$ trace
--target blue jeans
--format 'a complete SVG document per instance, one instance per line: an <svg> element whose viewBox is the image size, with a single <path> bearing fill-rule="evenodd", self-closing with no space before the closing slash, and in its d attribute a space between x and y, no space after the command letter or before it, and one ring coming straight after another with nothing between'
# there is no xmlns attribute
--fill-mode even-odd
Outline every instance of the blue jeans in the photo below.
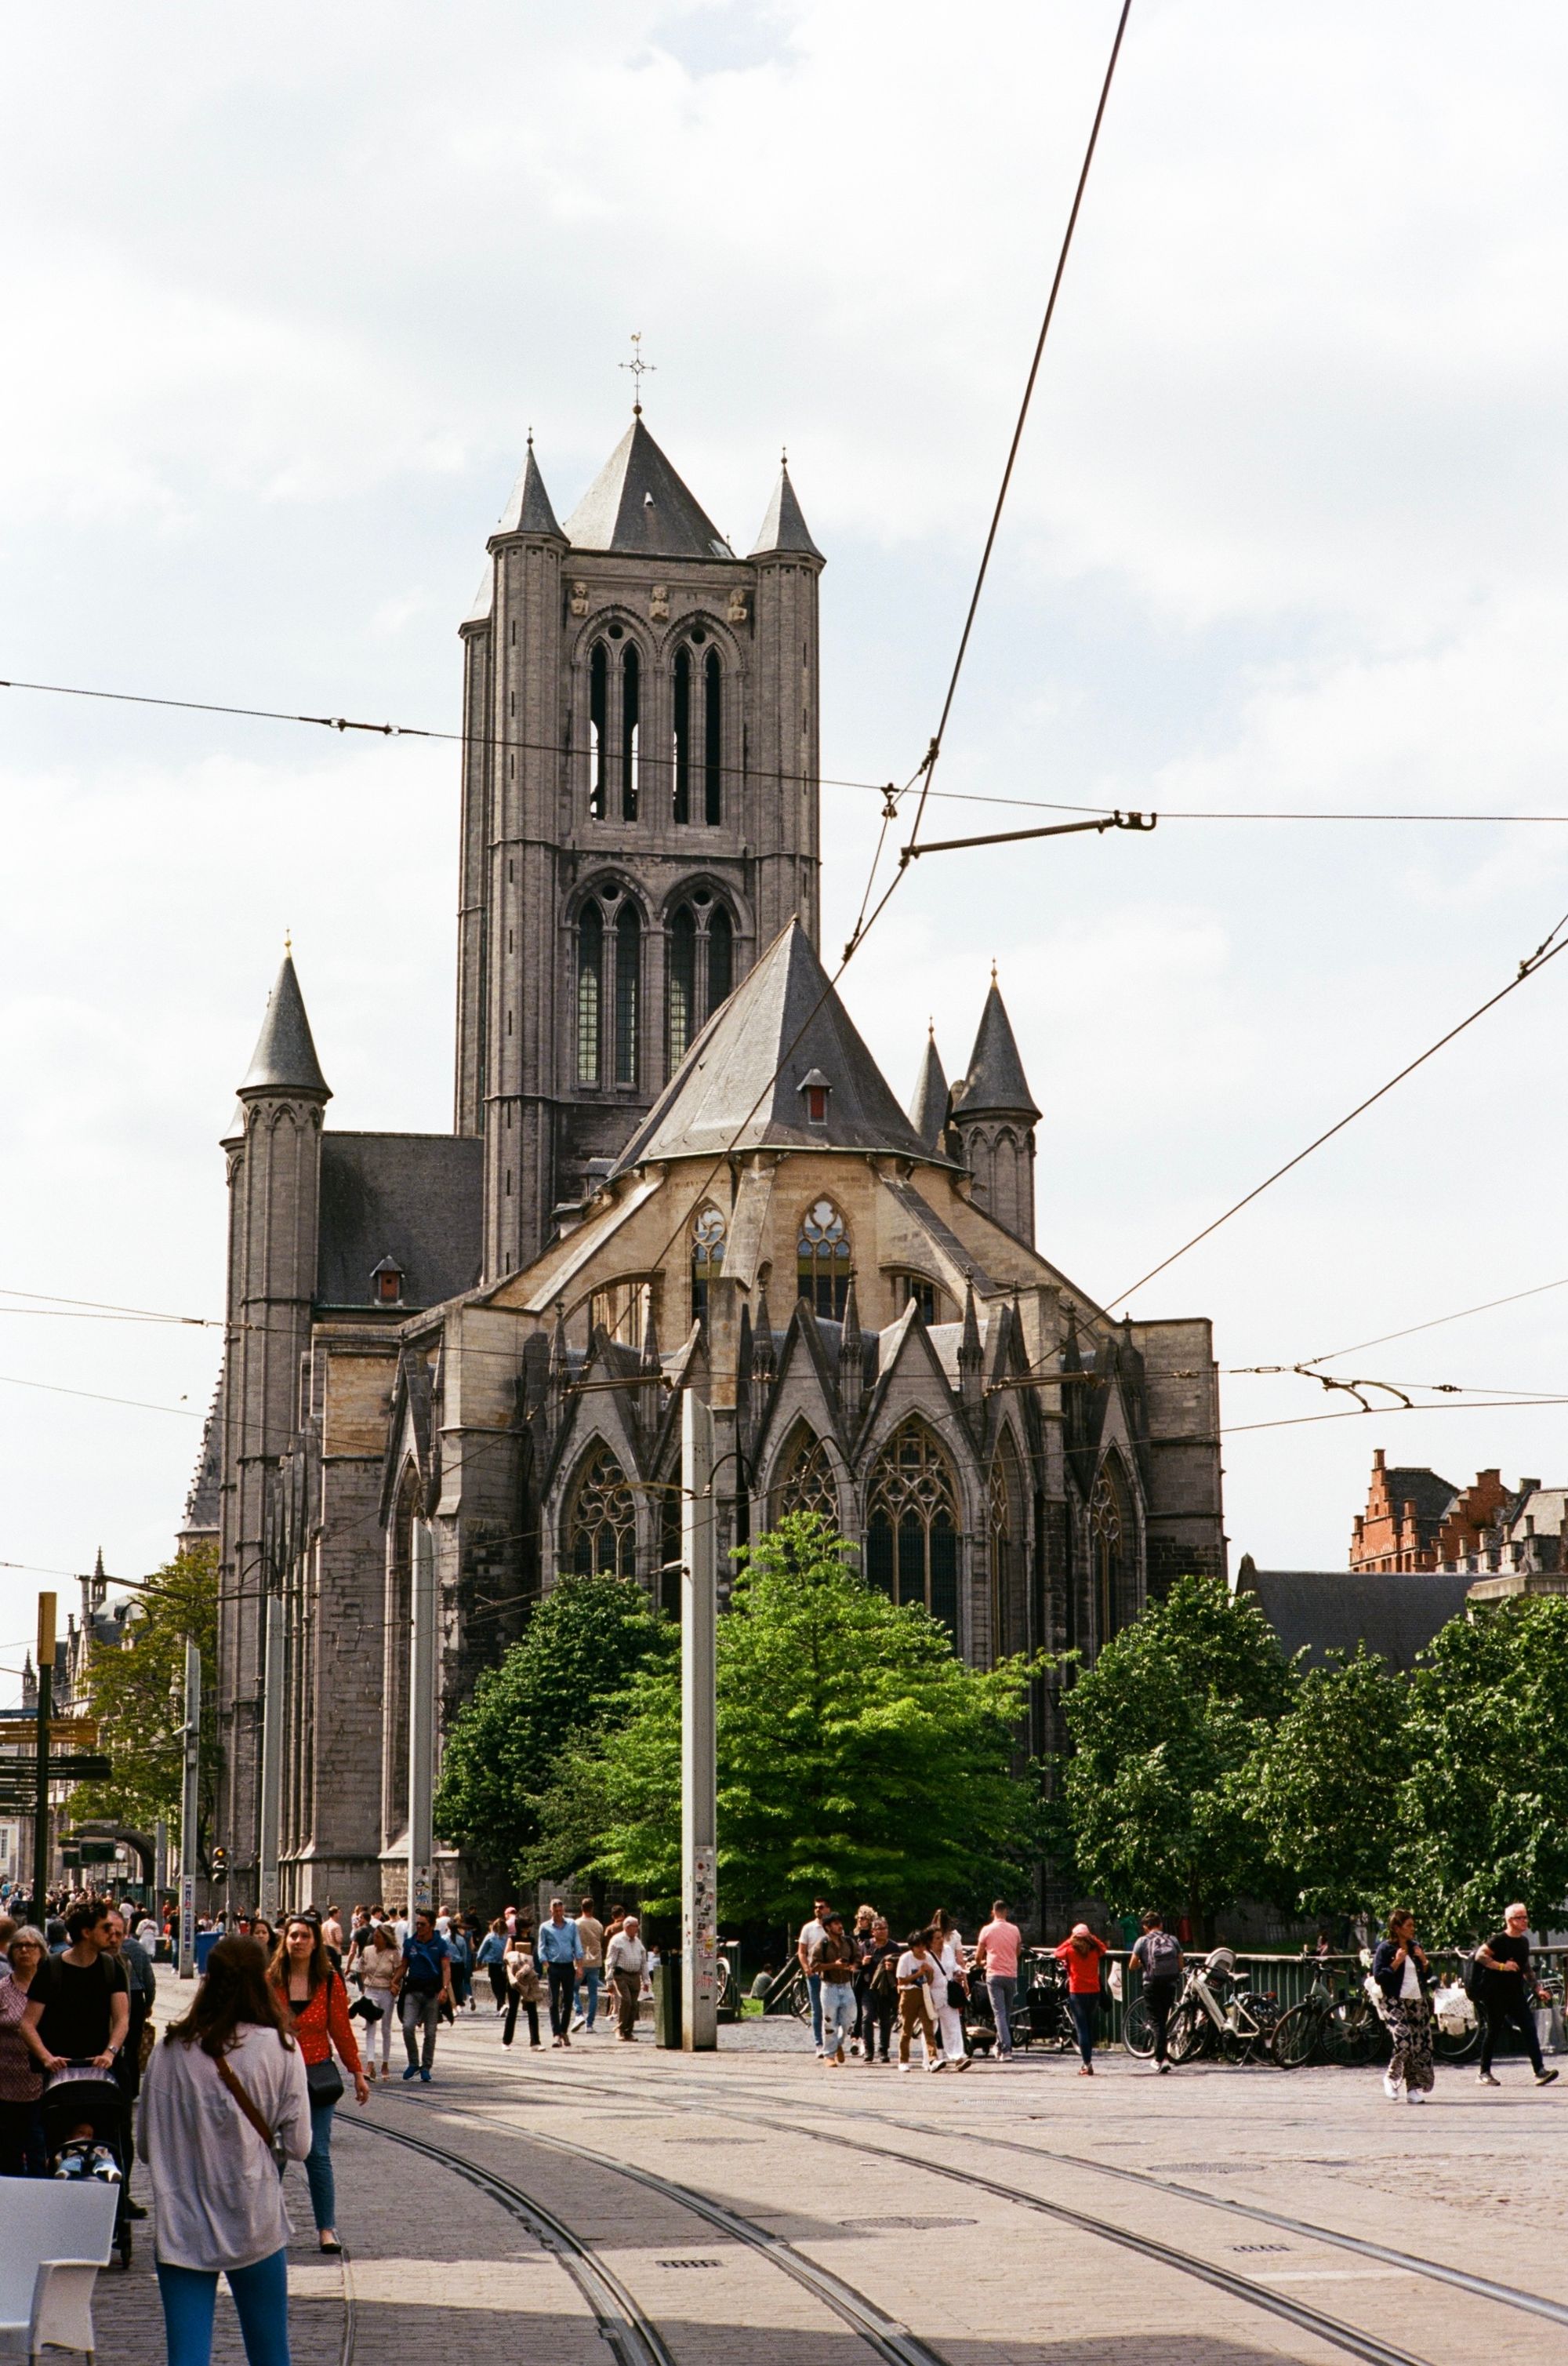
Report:
<svg viewBox="0 0 1568 2366"><path fill-rule="evenodd" d="M1070 1992L1068 2003L1083 2064L1092 2068L1092 2056L1097 2028L1099 2000L1096 1994L1078 1995Z"/></svg>
<svg viewBox="0 0 1568 2366"><path fill-rule="evenodd" d="M806 1976L810 1999L813 2042L818 2050L822 2049L823 2039L823 2031L822 1982L820 1975L812 1973Z"/></svg>
<svg viewBox="0 0 1568 2366"><path fill-rule="evenodd" d="M584 1969L581 1974L581 1983L586 1991L586 2015L587 2028L593 2030L597 2015L601 1973L598 1966Z"/></svg>
<svg viewBox="0 0 1568 2366"><path fill-rule="evenodd" d="M330 2151L330 2143L335 2105L331 2103L311 2104L312 2145L304 2165L318 2233L335 2229L335 2180Z"/></svg>
<svg viewBox="0 0 1568 2366"><path fill-rule="evenodd" d="M289 2366L286 2252L283 2248L248 2268L227 2271L250 2366ZM218 2273L158 2262L157 2272L165 2321L168 2366L210 2366Z"/></svg>
<svg viewBox="0 0 1568 2366"><path fill-rule="evenodd" d="M1014 2051L1011 2019L1017 1993L1017 1977L987 1976L986 1986L996 2027L999 2058L1009 2058Z"/></svg>
<svg viewBox="0 0 1568 2366"><path fill-rule="evenodd" d="M853 2034L856 2013L856 2002L853 1983L846 1980L822 1982L821 2007L823 2051L830 2056L847 2043Z"/></svg>

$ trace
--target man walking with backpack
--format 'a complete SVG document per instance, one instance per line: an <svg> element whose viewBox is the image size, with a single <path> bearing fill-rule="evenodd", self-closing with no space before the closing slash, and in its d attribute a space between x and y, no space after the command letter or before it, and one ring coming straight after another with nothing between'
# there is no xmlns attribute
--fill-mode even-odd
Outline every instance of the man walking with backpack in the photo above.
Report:
<svg viewBox="0 0 1568 2366"><path fill-rule="evenodd" d="M406 2082L417 2077L431 2084L437 2028L443 2002L450 2004L452 1993L451 1952L447 1942L436 1932L433 1913L421 1908L414 1915L411 1932L402 1944L403 1975L399 1994L400 2011L408 2061L403 2076Z"/></svg>
<svg viewBox="0 0 1568 2366"><path fill-rule="evenodd" d="M1142 1989L1154 2035L1154 2056L1159 2074L1168 2074L1167 2034L1170 2015L1177 1997L1182 1967L1182 1951L1177 1940L1165 1930L1163 1915L1151 1911L1142 1917L1142 1934L1131 1949L1131 1960L1138 1965L1142 1975Z"/></svg>

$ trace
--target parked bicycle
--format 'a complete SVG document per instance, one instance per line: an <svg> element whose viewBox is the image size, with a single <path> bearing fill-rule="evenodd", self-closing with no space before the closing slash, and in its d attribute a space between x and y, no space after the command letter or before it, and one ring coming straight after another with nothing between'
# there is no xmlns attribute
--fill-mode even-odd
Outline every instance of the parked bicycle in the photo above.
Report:
<svg viewBox="0 0 1568 2366"><path fill-rule="evenodd" d="M1373 2004L1358 1987L1339 1990L1330 1976L1319 1971L1306 1998L1281 2016L1273 2034L1273 2058L1282 2067L1294 2068L1317 2060L1349 2067L1365 2067L1375 2061L1387 2044L1386 2030Z"/></svg>
<svg viewBox="0 0 1568 2366"><path fill-rule="evenodd" d="M1213 2055L1234 2066L1271 2056L1274 2032L1281 2017L1276 1997L1252 1989L1238 1977L1233 1950L1221 1946L1188 1968L1168 2025L1168 2053L1172 2063L1182 2064ZM1153 2029L1142 1995L1129 2002L1123 2016L1123 2043L1129 2052L1145 2059L1153 2054Z"/></svg>

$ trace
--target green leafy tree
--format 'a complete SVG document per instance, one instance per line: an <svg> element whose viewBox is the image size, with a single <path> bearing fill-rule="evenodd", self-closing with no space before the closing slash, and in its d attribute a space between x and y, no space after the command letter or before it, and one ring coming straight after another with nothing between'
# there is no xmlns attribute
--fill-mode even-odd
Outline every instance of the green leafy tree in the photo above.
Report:
<svg viewBox="0 0 1568 2366"><path fill-rule="evenodd" d="M125 1648L95 1644L88 1653L85 1687L89 1712L99 1721L99 1750L112 1761L113 1774L105 1783L76 1785L71 1796L71 1821L111 1820L149 1834L161 1817L177 1835L182 1801L185 1646L188 1636L202 1654L204 1693L210 1695L217 1660L218 1555L216 1546L201 1545L164 1564L139 1588ZM215 1805L219 1756L215 1720L209 1712L201 1718L198 1837L209 1828Z"/></svg>
<svg viewBox="0 0 1568 2366"><path fill-rule="evenodd" d="M482 1674L447 1739L435 1801L435 1828L441 1837L462 1847L498 1882L518 1876L539 1839L536 1797L553 1783L571 1738L583 1729L603 1731L618 1714L617 1705L630 1679L644 1663L674 1651L674 1630L652 1611L639 1583L608 1574L565 1577L534 1608L524 1634L498 1667Z"/></svg>
<svg viewBox="0 0 1568 2366"><path fill-rule="evenodd" d="M1207 1934L1216 1908L1270 1887L1268 1850L1249 1806L1246 1772L1294 1695L1295 1680L1260 1607L1246 1596L1231 1596L1222 1581L1189 1575L1107 1643L1066 1695L1065 1718L1074 1748L1062 1771L1062 1805L1080 1878L1119 1912L1151 1904L1185 1910L1198 1932Z"/></svg>
<svg viewBox="0 0 1568 2366"><path fill-rule="evenodd" d="M1027 1672L1020 1661L978 1674L955 1657L945 1630L919 1608L896 1606L857 1575L842 1538L817 1515L793 1514L742 1553L730 1610L718 1624L716 1670L720 1900L727 1921L790 1916L813 1890L846 1899L872 1896L890 1910L928 1910L939 1901L962 1909L993 1894L1028 1833L1032 1786L1015 1779L1011 1763ZM578 1862L633 1888L657 1911L679 1900L680 1696L678 1662L666 1656L645 1662L632 1682L618 1727L581 1737L544 1808L538 1868Z"/></svg>
<svg viewBox="0 0 1568 2366"><path fill-rule="evenodd" d="M1484 1606L1448 1623L1427 1650L1409 1682L1404 1780L1390 1792L1387 1821L1391 1865L1384 1897L1414 1907L1425 1932L1440 1944L1481 1936L1497 1926L1502 1907L1518 1898L1529 1905L1536 1923L1560 1922L1568 1886L1568 1598L1552 1597Z"/></svg>
<svg viewBox="0 0 1568 2366"><path fill-rule="evenodd" d="M1338 1653L1302 1676L1293 1700L1259 1744L1243 1786L1266 1852L1276 1865L1280 1900L1310 1916L1350 1913L1386 1902L1389 1886L1391 1804L1406 1771L1408 1681L1361 1645L1352 1659Z"/></svg>

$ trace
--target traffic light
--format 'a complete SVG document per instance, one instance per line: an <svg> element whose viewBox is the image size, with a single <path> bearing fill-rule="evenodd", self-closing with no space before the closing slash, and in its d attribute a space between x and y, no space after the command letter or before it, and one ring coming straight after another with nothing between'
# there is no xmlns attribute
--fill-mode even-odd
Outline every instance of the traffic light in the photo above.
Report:
<svg viewBox="0 0 1568 2366"><path fill-rule="evenodd" d="M210 1857L211 1876L214 1880L226 1880L228 1869L228 1853L226 1847L218 1844L212 1849Z"/></svg>

